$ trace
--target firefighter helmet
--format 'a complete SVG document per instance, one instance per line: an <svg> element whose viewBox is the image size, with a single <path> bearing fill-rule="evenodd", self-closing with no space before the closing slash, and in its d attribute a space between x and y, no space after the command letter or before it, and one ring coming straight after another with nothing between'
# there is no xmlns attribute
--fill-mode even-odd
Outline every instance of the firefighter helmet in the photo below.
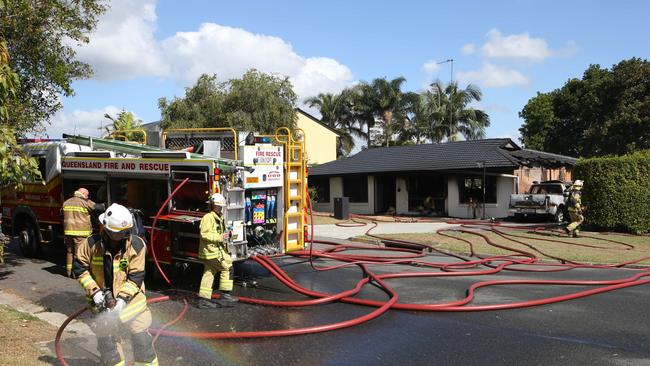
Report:
<svg viewBox="0 0 650 366"><path fill-rule="evenodd" d="M583 186L583 181L581 180L575 180L573 184L573 188L577 189L581 189Z"/></svg>
<svg viewBox="0 0 650 366"><path fill-rule="evenodd" d="M226 200L224 196L222 194L218 193L211 194L210 201L213 205L225 207L226 205Z"/></svg>
<svg viewBox="0 0 650 366"><path fill-rule="evenodd" d="M133 226L133 217L130 211L125 207L119 204L113 203L104 213L99 216L99 220L103 225L106 230L113 232L118 232L125 231L129 229Z"/></svg>

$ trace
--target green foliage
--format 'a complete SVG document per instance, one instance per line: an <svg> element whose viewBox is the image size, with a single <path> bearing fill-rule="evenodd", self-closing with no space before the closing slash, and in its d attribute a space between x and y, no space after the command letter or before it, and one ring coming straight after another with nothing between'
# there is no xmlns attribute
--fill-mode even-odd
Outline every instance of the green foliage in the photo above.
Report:
<svg viewBox="0 0 650 366"><path fill-rule="evenodd" d="M20 81L18 75L13 71L9 65L9 53L4 41L0 38L0 187L11 186L18 188L22 187L25 176L39 177L40 173L38 169L38 164L36 160L26 156L23 150L17 145L16 138L17 131L13 127L8 124L9 118L9 111L15 103L16 99L16 92L20 85Z"/></svg>
<svg viewBox="0 0 650 366"><path fill-rule="evenodd" d="M337 157L347 156L354 147L354 137L362 138L365 137L365 133L356 121L352 109L353 90L349 89L345 89L339 94L334 95L329 93L325 94L322 93L315 97L309 98L305 102L311 107L318 108L321 115L321 122L325 124L339 132L339 137L337 141Z"/></svg>
<svg viewBox="0 0 650 366"><path fill-rule="evenodd" d="M103 116L111 121L110 125L105 126L106 133L109 135L113 134L113 137L118 138L124 138L129 141L136 141L140 142L144 140L143 134L138 132L118 132L121 131L138 129L142 126L142 121L135 118L134 113L123 110L114 118L107 113Z"/></svg>
<svg viewBox="0 0 650 366"><path fill-rule="evenodd" d="M162 128L182 128L233 127L239 130L255 131L261 133L274 133L278 127L294 127L296 118L294 110L297 97L288 78L282 78L252 69L248 71L239 79L233 79L219 84L215 75L201 75L194 86L186 88L185 97L168 100L164 98L159 98L159 107L162 112Z"/></svg>
<svg viewBox="0 0 650 366"><path fill-rule="evenodd" d="M105 11L106 7L101 0L4 0L0 10L0 37L6 41L12 56L9 65L19 76L21 82L16 91L17 97L8 111L10 123L20 132L37 129L62 106L60 95L69 96L74 94L71 84L73 80L91 76L91 69L89 65L75 60L75 52L71 45L88 42L87 34L95 28L99 15Z"/></svg>
<svg viewBox="0 0 650 366"><path fill-rule="evenodd" d="M650 181L650 150L616 157L580 159L576 165L573 172L575 178L584 180L583 202L588 208L586 215L586 224L597 227L612 230L621 230L634 233L641 233L650 231Z"/></svg>
<svg viewBox="0 0 650 366"><path fill-rule="evenodd" d="M490 120L488 115L482 110L473 108L469 105L475 101L481 101L482 97L482 92L478 86L470 84L464 89L459 89L456 81L445 86L439 79L431 85L431 89L425 93L431 110L431 122L441 128L446 128L448 141L456 140L459 133L467 140L473 140L485 138L485 129L490 126Z"/></svg>
<svg viewBox="0 0 650 366"><path fill-rule="evenodd" d="M401 129L405 120L407 102L401 90L402 85L407 81L404 77L398 77L390 81L385 78L376 78L371 83L361 82L355 89L355 96L353 100L353 110L359 122L367 127L366 138L368 142L368 146L372 145L379 146L388 146L393 139L393 135ZM374 127L376 131L373 137L372 130ZM393 125L396 120L398 125Z"/></svg>
<svg viewBox="0 0 650 366"><path fill-rule="evenodd" d="M29 178L33 179L41 176L38 168L38 164L37 160L27 156L17 143L15 137L15 131L12 126L5 124L0 124L0 187L4 187L9 186L18 189L22 188L26 179Z"/></svg>
<svg viewBox="0 0 650 366"><path fill-rule="evenodd" d="M520 129L522 141L527 147L566 155L588 157L612 155L621 155L636 151L650 148L650 61L634 58L617 63L609 70L593 64L585 72L582 79L570 79L563 87L548 93L539 93L529 101L519 114L525 121Z"/></svg>

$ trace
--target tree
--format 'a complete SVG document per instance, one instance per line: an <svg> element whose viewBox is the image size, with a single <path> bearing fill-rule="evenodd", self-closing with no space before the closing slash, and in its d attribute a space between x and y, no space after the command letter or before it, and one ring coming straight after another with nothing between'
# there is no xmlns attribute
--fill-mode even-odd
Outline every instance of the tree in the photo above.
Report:
<svg viewBox="0 0 650 366"><path fill-rule="evenodd" d="M25 177L40 177L40 173L38 169L38 163L35 159L28 157L25 153L18 145L16 141L16 131L12 126L8 124L9 118L9 111L16 101L17 89L19 88L20 82L18 75L9 66L9 53L5 42L0 37L0 187L10 186L19 189L23 186ZM2 4L0 1L0 9Z"/></svg>
<svg viewBox="0 0 650 366"><path fill-rule="evenodd" d="M257 132L266 134L273 133L280 127L294 127L296 117L294 109L297 97L288 78L282 78L250 69L239 79L232 79L221 83L217 82L216 75L201 75L194 86L186 88L185 97L168 100L164 97L159 99L159 107L162 117L162 128L168 128L233 127L240 130Z"/></svg>
<svg viewBox="0 0 650 366"><path fill-rule="evenodd" d="M0 9L0 37L5 39L12 57L9 66L18 74L21 81L14 107L9 110L9 123L18 129L19 134L24 131L39 129L46 120L62 107L60 95L69 96L75 94L70 82L76 79L86 78L92 74L90 66L75 59L75 53L72 44L88 43L87 34L95 28L99 15L105 11L106 7L100 0L2 0L4 7Z"/></svg>
<svg viewBox="0 0 650 366"><path fill-rule="evenodd" d="M523 144L527 147L571 156L588 157L610 155L623 155L637 150L650 149L650 61L633 58L612 66L611 70L602 68L598 65L591 65L584 73L582 79L570 79L563 86L548 93L539 93L528 101L519 115L525 120L520 130Z"/></svg>
<svg viewBox="0 0 650 366"><path fill-rule="evenodd" d="M355 146L354 137L363 138L365 135L361 127L356 123L352 109L352 102L353 92L349 89L345 89L339 94L334 95L329 93L325 94L322 93L315 97L307 98L306 103L311 107L318 108L321 115L321 122L336 130L339 134L339 138L337 144L337 157L347 156Z"/></svg>
<svg viewBox="0 0 650 366"><path fill-rule="evenodd" d="M358 86L354 105L357 115L357 120L366 126L367 132L368 148L373 138L370 131L374 127L378 127L379 131L373 144L389 146L394 134L399 132L400 126L394 126L392 121L396 120L402 123L405 121L405 102L401 88L406 80L404 77L398 77L390 81L385 78L378 78L373 80L370 84L363 82Z"/></svg>
<svg viewBox="0 0 650 366"><path fill-rule="evenodd" d="M137 132L128 132L120 133L120 131L139 129L142 125L142 121L135 118L134 113L123 110L114 118L107 113L103 116L112 122L112 123L104 127L107 134L109 135L113 134L113 137L118 138L122 137L129 141L143 141L145 136Z"/></svg>
<svg viewBox="0 0 650 366"><path fill-rule="evenodd" d="M453 82L445 86L440 80L431 84L430 94L427 98L432 106L432 117L438 126L442 126L446 127L447 133L447 139L450 141L456 140L459 133L467 140L473 140L485 138L485 129L490 126L490 120L488 115L484 111L471 107L471 102L482 100L482 93L479 87L470 83L465 89L458 89L458 83Z"/></svg>
<svg viewBox="0 0 650 366"><path fill-rule="evenodd" d="M406 93L404 98L407 102L406 113L404 127L399 131L397 144L404 144L413 143L417 144L433 142L437 143L443 140L446 127L442 125L442 121L438 114L440 110L437 100L431 92L425 92L421 94L413 93Z"/></svg>

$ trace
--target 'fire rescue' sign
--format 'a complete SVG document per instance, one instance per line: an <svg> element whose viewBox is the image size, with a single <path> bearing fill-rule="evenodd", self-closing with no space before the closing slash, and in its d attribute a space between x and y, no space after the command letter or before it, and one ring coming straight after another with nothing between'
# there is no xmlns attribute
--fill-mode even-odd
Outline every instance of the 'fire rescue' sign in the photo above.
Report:
<svg viewBox="0 0 650 366"><path fill-rule="evenodd" d="M280 146L275 146L268 144L258 144L250 146L251 145L244 146L244 166L255 168L253 172L245 172L244 188L258 188L279 187L283 185L284 170L283 148Z"/></svg>
<svg viewBox="0 0 650 366"><path fill-rule="evenodd" d="M94 171L117 172L149 173L152 174L168 173L170 169L170 164L165 162L130 160L102 160L64 159L62 162L62 168L66 170Z"/></svg>

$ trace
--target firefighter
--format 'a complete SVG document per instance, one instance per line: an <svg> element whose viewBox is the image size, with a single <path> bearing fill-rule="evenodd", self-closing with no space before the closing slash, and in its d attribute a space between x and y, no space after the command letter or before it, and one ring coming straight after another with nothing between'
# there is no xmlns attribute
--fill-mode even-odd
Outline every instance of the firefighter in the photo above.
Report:
<svg viewBox="0 0 650 366"><path fill-rule="evenodd" d="M204 263L204 270L200 285L198 308L215 308L219 305L224 306L230 306L238 301L238 298L230 294L233 288L233 269L232 260L227 247L227 241L229 237L229 233L225 232L225 228L222 213L223 207L226 207L226 200L222 194L217 193L210 196L211 211L204 215L200 223L200 234L199 257ZM219 273L219 283L220 297L217 301L212 300L213 283L216 271Z"/></svg>
<svg viewBox="0 0 650 366"><path fill-rule="evenodd" d="M572 236L577 238L579 235L579 226L584 222L583 209L581 199L581 192L583 185L583 180L576 180L571 187L567 203L568 207L568 210L571 222L566 228L567 235Z"/></svg>
<svg viewBox="0 0 650 366"><path fill-rule="evenodd" d="M133 351L133 357L136 365L158 365L157 357L153 348L151 336L148 329L152 322L152 315L147 306L144 283L145 273L146 247L144 242L140 237L130 234L134 221L131 212L125 207L118 204L113 204L98 218L102 227L100 234L88 237L78 248L73 268L90 304L91 308L96 315L91 323L91 327L97 336L98 347L103 365L125 365L122 348L118 341L120 331L126 331L130 335Z"/></svg>
<svg viewBox="0 0 650 366"><path fill-rule="evenodd" d="M66 246L66 270L68 278L74 276L72 269L75 254L78 247L86 238L92 234L91 211L103 211L106 207L102 204L97 204L89 199L89 191L85 188L78 188L74 193L72 197L65 201L62 208L64 219L64 242Z"/></svg>

